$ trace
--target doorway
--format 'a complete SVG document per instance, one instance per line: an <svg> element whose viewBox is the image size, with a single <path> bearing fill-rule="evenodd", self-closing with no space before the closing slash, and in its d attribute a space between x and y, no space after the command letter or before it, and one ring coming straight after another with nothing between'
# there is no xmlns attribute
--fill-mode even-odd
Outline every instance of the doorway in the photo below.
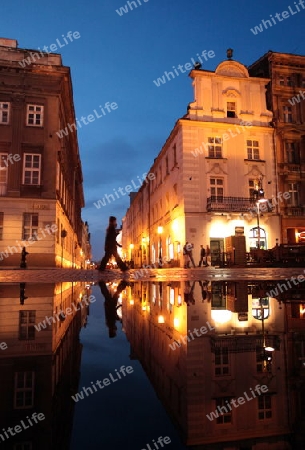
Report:
<svg viewBox="0 0 305 450"><path fill-rule="evenodd" d="M210 239L211 261L211 266L219 265L221 264L222 256L223 251L224 253L224 239L222 238L212 238L214 239Z"/></svg>

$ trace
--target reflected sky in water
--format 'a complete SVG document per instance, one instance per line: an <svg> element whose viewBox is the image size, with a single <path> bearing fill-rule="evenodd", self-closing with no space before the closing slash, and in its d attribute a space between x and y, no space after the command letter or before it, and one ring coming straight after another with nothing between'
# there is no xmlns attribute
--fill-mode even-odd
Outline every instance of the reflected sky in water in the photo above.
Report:
<svg viewBox="0 0 305 450"><path fill-rule="evenodd" d="M113 449L122 448L154 450L162 447L156 442L160 436L170 438L171 442L163 448L186 449L275 450L304 448L305 398L304 390L305 372L305 296L302 284L279 285L277 281L167 281L161 282L131 282L101 283L95 286L84 283L5 283L0 286L0 353L1 375L0 440L2 448L18 450L51 449ZM35 412L45 415L43 420L34 422Z"/></svg>

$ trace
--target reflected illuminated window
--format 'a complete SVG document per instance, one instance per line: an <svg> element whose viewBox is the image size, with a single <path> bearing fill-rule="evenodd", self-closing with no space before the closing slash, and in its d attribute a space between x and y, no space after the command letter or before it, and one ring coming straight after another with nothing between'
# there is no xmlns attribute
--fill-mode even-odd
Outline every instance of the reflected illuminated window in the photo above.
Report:
<svg viewBox="0 0 305 450"><path fill-rule="evenodd" d="M305 303L292 303L291 306L291 314L292 318L299 319L305 319Z"/></svg>
<svg viewBox="0 0 305 450"><path fill-rule="evenodd" d="M36 311L34 310L24 310L19 312L19 339L22 340L34 340L35 338L35 329L34 325L36 320Z"/></svg>
<svg viewBox="0 0 305 450"><path fill-rule="evenodd" d="M39 220L38 217L38 213L24 213L23 216L23 239L26 240L30 238L33 238L33 240L37 240L38 224Z"/></svg>
<svg viewBox="0 0 305 450"><path fill-rule="evenodd" d="M31 450L33 449L33 445L32 442L26 441L28 442L21 442L14 444L13 450Z"/></svg>
<svg viewBox="0 0 305 450"><path fill-rule="evenodd" d="M35 375L33 371L24 371L20 372L15 372L14 401L14 409L21 409L32 408L34 405L34 381Z"/></svg>
<svg viewBox="0 0 305 450"><path fill-rule="evenodd" d="M224 376L229 375L229 358L228 347L216 347L215 350L215 375L218 376Z"/></svg>
<svg viewBox="0 0 305 450"><path fill-rule="evenodd" d="M155 304L156 302L156 285L154 284L152 284L152 303Z"/></svg>
<svg viewBox="0 0 305 450"><path fill-rule="evenodd" d="M271 396L269 395L263 395L259 397L258 398L258 416L259 420L263 420L272 418L272 409Z"/></svg>
<svg viewBox="0 0 305 450"><path fill-rule="evenodd" d="M224 397L222 398L218 398L216 401L216 409L218 409L220 416L217 418L216 423L219 424L231 423L232 421L232 413L230 409L231 408L230 404L231 398L229 397Z"/></svg>
<svg viewBox="0 0 305 450"><path fill-rule="evenodd" d="M269 299L270 298L267 297L263 298L253 298L252 301L252 314L254 318L258 320L262 320L262 318L266 319L269 317L270 313L269 303ZM262 309L263 311L263 317L262 314ZM262 306L263 308L260 307Z"/></svg>
<svg viewBox="0 0 305 450"><path fill-rule="evenodd" d="M224 290L224 284L221 282L212 282L212 309L226 309L226 296Z"/></svg>

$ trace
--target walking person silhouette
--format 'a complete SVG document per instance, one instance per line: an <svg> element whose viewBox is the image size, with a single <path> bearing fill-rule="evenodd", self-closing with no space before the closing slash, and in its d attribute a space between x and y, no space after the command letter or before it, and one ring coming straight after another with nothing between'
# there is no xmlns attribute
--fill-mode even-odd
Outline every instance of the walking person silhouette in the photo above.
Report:
<svg viewBox="0 0 305 450"><path fill-rule="evenodd" d="M105 244L105 254L101 261L100 266L98 269L100 271L104 271L109 260L113 255L115 259L119 268L124 272L128 270L127 266L122 260L117 251L117 246L121 246L116 240L118 232L116 230L117 222L116 217L110 215L109 219L109 223L108 227L106 231Z"/></svg>

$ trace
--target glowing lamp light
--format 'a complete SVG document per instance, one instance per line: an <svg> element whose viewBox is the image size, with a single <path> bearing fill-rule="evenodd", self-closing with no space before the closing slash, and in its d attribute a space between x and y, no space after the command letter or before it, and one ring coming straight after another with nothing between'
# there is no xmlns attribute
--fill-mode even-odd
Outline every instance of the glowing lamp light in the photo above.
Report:
<svg viewBox="0 0 305 450"><path fill-rule="evenodd" d="M129 302L130 305L134 305L134 300L132 299L130 299Z"/></svg>
<svg viewBox="0 0 305 450"><path fill-rule="evenodd" d="M182 304L182 299L181 294L178 294L177 300L178 306L181 306Z"/></svg>
<svg viewBox="0 0 305 450"><path fill-rule="evenodd" d="M146 309L146 305L142 305L142 311L146 311L147 307Z"/></svg>
<svg viewBox="0 0 305 450"><path fill-rule="evenodd" d="M165 320L163 315L159 315L158 318L158 323L163 324L161 323L165 323Z"/></svg>
<svg viewBox="0 0 305 450"><path fill-rule="evenodd" d="M216 322L222 324L226 323L230 321L231 321L232 316L232 312L227 310L212 310L211 313L211 318Z"/></svg>
<svg viewBox="0 0 305 450"><path fill-rule="evenodd" d="M171 288L170 291L170 304L173 305L174 305L175 301L174 302L175 298L175 293L174 289Z"/></svg>
<svg viewBox="0 0 305 450"><path fill-rule="evenodd" d="M180 322L178 318L174 318L174 327L177 328L179 327Z"/></svg>
<svg viewBox="0 0 305 450"><path fill-rule="evenodd" d="M163 232L163 226L158 226L157 232L159 233L157 234L162 234Z"/></svg>
<svg viewBox="0 0 305 450"><path fill-rule="evenodd" d="M265 349L265 350L269 352L272 352L276 350L272 347L268 346L263 348Z"/></svg>

